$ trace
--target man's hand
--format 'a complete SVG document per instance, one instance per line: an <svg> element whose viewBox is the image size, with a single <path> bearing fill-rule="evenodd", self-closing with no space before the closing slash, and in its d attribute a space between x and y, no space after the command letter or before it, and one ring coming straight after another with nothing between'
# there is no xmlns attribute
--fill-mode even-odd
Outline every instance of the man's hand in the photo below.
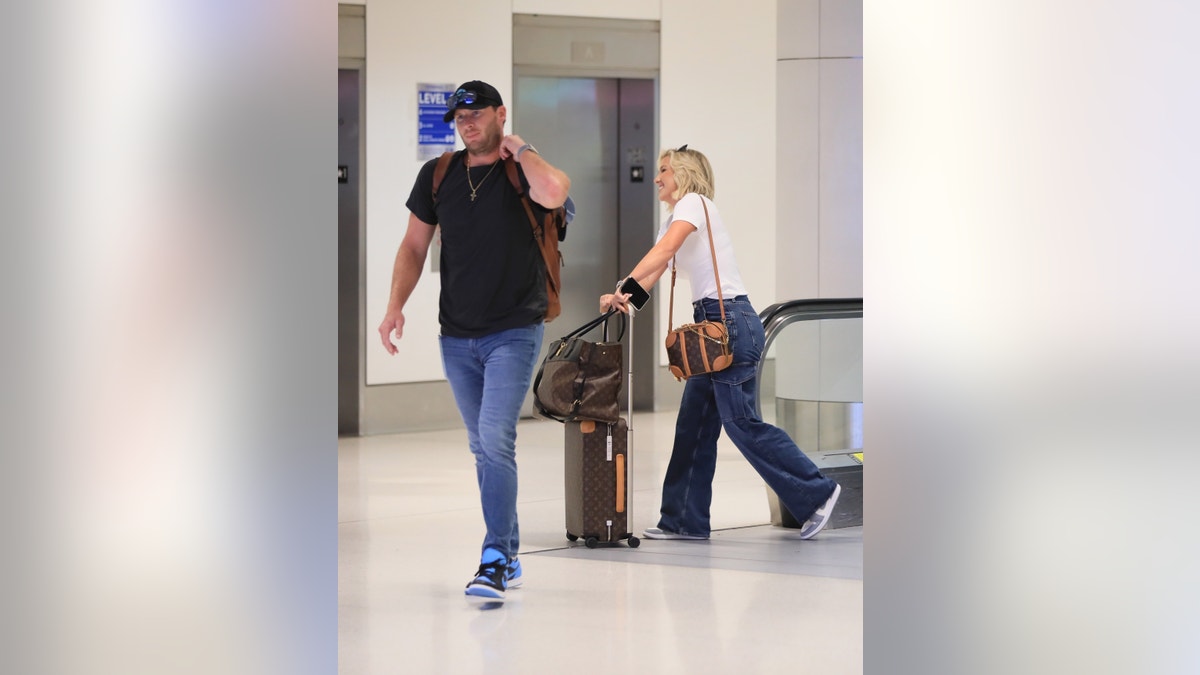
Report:
<svg viewBox="0 0 1200 675"><path fill-rule="evenodd" d="M387 314L378 328L384 348L392 355L395 355L398 351L391 338L393 332L397 340L402 338L405 319L403 313L399 311L395 311Z"/></svg>
<svg viewBox="0 0 1200 675"><path fill-rule="evenodd" d="M499 150L501 160L506 159L514 155L517 150L525 144L525 141L518 135L513 134L503 137Z"/></svg>

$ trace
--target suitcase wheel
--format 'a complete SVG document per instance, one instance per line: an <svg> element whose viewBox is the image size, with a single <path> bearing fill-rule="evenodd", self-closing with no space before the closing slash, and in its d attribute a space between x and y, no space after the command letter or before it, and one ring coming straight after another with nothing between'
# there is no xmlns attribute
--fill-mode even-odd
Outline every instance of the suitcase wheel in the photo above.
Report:
<svg viewBox="0 0 1200 675"><path fill-rule="evenodd" d="M585 541L586 548L592 549L597 547L599 542L597 537L593 536L588 536Z"/></svg>
<svg viewBox="0 0 1200 675"><path fill-rule="evenodd" d="M571 542L574 542L578 540L578 536L575 535L567 531L566 536L567 540Z"/></svg>
<svg viewBox="0 0 1200 675"><path fill-rule="evenodd" d="M628 544L630 548L637 548L640 544L640 540L635 536L631 535L628 540Z"/></svg>

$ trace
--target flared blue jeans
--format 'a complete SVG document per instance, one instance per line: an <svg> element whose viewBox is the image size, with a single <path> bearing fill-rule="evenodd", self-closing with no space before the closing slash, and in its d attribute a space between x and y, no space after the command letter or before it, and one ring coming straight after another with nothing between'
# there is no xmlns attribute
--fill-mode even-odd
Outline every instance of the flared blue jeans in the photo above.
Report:
<svg viewBox="0 0 1200 675"><path fill-rule="evenodd" d="M686 382L677 419L674 442L663 486L659 527L670 532L706 536L710 534L710 510L717 457L717 441L722 429L793 516L803 523L832 495L836 482L823 476L816 466L784 431L763 421L756 412L755 401L758 394L757 365L763 354L765 338L762 321L745 295L725 300L726 325L731 342L734 359L730 367L719 372L690 378ZM717 299L707 299L694 303L694 321L721 320L721 313Z"/></svg>

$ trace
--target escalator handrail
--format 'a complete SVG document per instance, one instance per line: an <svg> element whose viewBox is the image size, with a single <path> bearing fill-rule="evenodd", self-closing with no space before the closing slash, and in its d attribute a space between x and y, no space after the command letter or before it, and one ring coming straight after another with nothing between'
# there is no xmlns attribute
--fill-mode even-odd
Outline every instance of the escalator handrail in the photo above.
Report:
<svg viewBox="0 0 1200 675"><path fill-rule="evenodd" d="M818 299L799 299L771 305L762 311L759 316L764 326L765 339L762 353L764 357L759 359L756 370L757 381L761 382L762 371L766 355L775 337L787 326L797 321L850 318L862 318L863 314L862 298L822 298ZM761 418L761 404L758 396L754 396L754 404L759 417Z"/></svg>
<svg viewBox="0 0 1200 675"><path fill-rule="evenodd" d="M801 312L808 315L830 311L845 312L852 312L856 311L861 315L863 307L862 298L822 298L818 299L799 299L773 304L760 312L760 317L765 327L776 314ZM812 318L810 315L804 318Z"/></svg>

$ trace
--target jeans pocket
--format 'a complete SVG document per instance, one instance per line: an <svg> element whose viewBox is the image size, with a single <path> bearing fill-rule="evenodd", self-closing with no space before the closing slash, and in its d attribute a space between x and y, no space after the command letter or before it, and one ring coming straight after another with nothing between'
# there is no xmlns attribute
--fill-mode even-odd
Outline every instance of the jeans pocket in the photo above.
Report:
<svg viewBox="0 0 1200 675"><path fill-rule="evenodd" d="M756 414L753 398L758 387L755 381L756 369L755 364L740 364L712 374L714 396L717 400L723 423L738 419L754 418Z"/></svg>
<svg viewBox="0 0 1200 675"><path fill-rule="evenodd" d="M742 322L745 328L745 339L749 341L752 348L752 355L751 360L756 361L761 357L764 348L765 338L763 327L759 316L751 310L746 310L741 313Z"/></svg>

